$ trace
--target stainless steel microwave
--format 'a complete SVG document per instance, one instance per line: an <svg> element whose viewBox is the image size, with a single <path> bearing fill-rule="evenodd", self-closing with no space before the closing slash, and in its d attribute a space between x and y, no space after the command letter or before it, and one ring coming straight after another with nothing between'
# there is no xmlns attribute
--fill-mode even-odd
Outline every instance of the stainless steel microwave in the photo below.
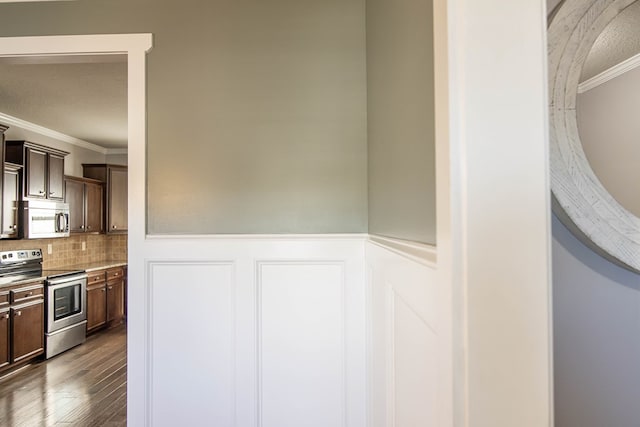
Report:
<svg viewBox="0 0 640 427"><path fill-rule="evenodd" d="M30 200L21 202L20 206L22 221L22 237L29 239L64 237L69 237L69 207L67 203L62 203L44 200Z"/></svg>

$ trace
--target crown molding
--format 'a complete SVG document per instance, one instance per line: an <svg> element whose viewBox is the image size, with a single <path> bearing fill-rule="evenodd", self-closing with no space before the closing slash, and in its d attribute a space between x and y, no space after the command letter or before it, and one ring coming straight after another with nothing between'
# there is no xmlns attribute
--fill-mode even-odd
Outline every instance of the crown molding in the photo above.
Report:
<svg viewBox="0 0 640 427"><path fill-rule="evenodd" d="M621 62L593 77L583 82L578 85L578 93L583 93L607 82L619 76L640 66L640 53Z"/></svg>
<svg viewBox="0 0 640 427"><path fill-rule="evenodd" d="M105 148L97 145L62 133L9 115L0 112L0 122L1 122L10 126L15 126L30 131L61 141L90 150L103 154L108 154L108 150Z"/></svg>

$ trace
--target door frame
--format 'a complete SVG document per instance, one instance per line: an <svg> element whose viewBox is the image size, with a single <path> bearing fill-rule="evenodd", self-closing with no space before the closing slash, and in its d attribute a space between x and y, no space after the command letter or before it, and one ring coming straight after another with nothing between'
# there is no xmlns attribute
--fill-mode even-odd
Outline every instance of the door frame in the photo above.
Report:
<svg viewBox="0 0 640 427"><path fill-rule="evenodd" d="M128 273L129 277L128 298L130 307L145 307L143 257L144 244L146 233L146 55L152 47L152 34L106 34L100 35L40 36L34 37L0 37L0 57L66 55L126 54L128 61L128 164L128 220L129 224L128 241ZM148 425L145 416L146 401L148 396L145 345L146 340L144 323L146 316L144 309L135 308L128 315L127 354L128 367L127 374L127 420L129 425Z"/></svg>

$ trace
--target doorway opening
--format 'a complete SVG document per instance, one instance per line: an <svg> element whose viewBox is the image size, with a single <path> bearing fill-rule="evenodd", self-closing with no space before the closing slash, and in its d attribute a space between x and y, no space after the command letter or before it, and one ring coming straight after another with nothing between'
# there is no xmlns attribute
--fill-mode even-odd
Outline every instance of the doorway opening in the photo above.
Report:
<svg viewBox="0 0 640 427"><path fill-rule="evenodd" d="M146 191L145 186L146 166L145 155L146 133L146 54L152 47L152 38L150 34L116 34L110 35L49 36L35 37L12 37L0 38L0 58L32 59L57 56L71 57L75 56L126 55L127 61L127 91L128 191L128 232L127 245L128 261L127 367L127 420L132 425L143 425L146 402L146 371L144 314L145 296L142 286L144 278L142 259L146 230Z"/></svg>

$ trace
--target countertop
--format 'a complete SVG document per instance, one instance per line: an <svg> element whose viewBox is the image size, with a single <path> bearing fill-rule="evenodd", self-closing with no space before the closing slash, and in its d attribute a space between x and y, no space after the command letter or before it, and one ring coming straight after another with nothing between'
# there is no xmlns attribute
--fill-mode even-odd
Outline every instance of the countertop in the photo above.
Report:
<svg viewBox="0 0 640 427"><path fill-rule="evenodd" d="M96 271L96 270L112 268L126 266L128 261L116 260L107 260L101 261L88 263L84 263L65 266L63 267L65 268L81 270L88 272Z"/></svg>
<svg viewBox="0 0 640 427"><path fill-rule="evenodd" d="M128 261L114 260L105 260L96 262L77 264L59 267L54 268L57 269L82 270L89 272L98 270L126 266ZM0 284L0 288L12 287L18 285L22 285L45 280L47 276L35 277L32 276L23 280L14 281L10 283Z"/></svg>

